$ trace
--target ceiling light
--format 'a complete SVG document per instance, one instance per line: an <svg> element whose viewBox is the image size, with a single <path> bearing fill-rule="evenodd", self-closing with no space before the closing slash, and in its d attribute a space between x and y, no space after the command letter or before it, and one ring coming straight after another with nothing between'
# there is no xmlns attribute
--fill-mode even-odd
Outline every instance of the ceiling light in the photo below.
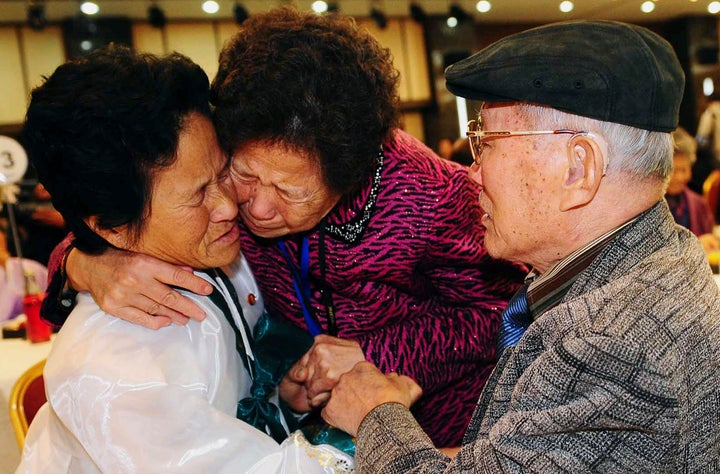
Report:
<svg viewBox="0 0 720 474"><path fill-rule="evenodd" d="M37 30L42 30L46 26L47 22L45 11L45 7L44 3L40 2L31 1L28 5L27 12L27 20L28 24L32 29Z"/></svg>
<svg viewBox="0 0 720 474"><path fill-rule="evenodd" d="M97 3L95 3L91 1L85 1L81 3L80 8L81 12L87 15L94 15L98 13L100 9Z"/></svg>
<svg viewBox="0 0 720 474"><path fill-rule="evenodd" d="M714 90L714 83L712 78L711 77L707 77L703 79L702 83L703 95L705 96L709 96L713 94Z"/></svg>
<svg viewBox="0 0 720 474"><path fill-rule="evenodd" d="M314 12L319 14L327 12L328 8L328 5L326 1L319 0L312 2L311 8Z"/></svg>
<svg viewBox="0 0 720 474"><path fill-rule="evenodd" d="M207 0L202 3L202 10L206 13L210 14L214 14L218 12L220 7L216 0Z"/></svg>
<svg viewBox="0 0 720 474"><path fill-rule="evenodd" d="M373 7L370 12L370 16L376 24L380 29L385 29L387 26L387 17L379 8Z"/></svg>
<svg viewBox="0 0 720 474"><path fill-rule="evenodd" d="M410 15L416 22L420 23L424 23L427 19L427 15L425 11L422 7L418 2L411 2L409 6Z"/></svg>
<svg viewBox="0 0 720 474"><path fill-rule="evenodd" d="M492 6L490 2L486 0L482 0L477 2L476 6L476 10L481 13L486 13L490 10Z"/></svg>
<svg viewBox="0 0 720 474"><path fill-rule="evenodd" d="M572 1L566 0L562 1L559 5L559 10L564 13L568 13L572 11L574 8L574 4Z"/></svg>
<svg viewBox="0 0 720 474"><path fill-rule="evenodd" d="M642 3L641 7L641 11L644 13L648 13L652 12L655 8L655 3L652 1L646 1Z"/></svg>
<svg viewBox="0 0 720 474"><path fill-rule="evenodd" d="M167 22L167 20L164 12L157 4L153 3L148 9L148 23L152 26L156 28L163 28Z"/></svg>
<svg viewBox="0 0 720 474"><path fill-rule="evenodd" d="M457 27L458 23L458 19L454 16L449 16L446 21L446 23L448 27L453 28Z"/></svg>
<svg viewBox="0 0 720 474"><path fill-rule="evenodd" d="M720 2L716 1L712 1L714 2L709 3L707 9L708 12L712 14L716 14L720 12Z"/></svg>
<svg viewBox="0 0 720 474"><path fill-rule="evenodd" d="M233 15L235 22L239 25L243 23L249 16L247 9L243 5L239 3L235 3L233 10Z"/></svg>

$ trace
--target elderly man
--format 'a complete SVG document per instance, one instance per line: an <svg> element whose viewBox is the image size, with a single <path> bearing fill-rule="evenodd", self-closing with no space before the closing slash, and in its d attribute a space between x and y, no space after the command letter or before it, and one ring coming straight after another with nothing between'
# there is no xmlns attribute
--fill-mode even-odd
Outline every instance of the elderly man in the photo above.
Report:
<svg viewBox="0 0 720 474"><path fill-rule="evenodd" d="M408 377L382 374L368 363L360 363L341 379L323 413L328 422L357 435L357 466L361 472L403 473L408 472L718 472L720 464L720 297L699 242L691 233L675 224L662 196L672 165L672 138L683 89L684 75L669 43L644 28L614 22L584 21L549 25L510 36L446 70L448 88L459 96L485 101L478 120L471 123L468 135L473 147L475 164L469 173L480 183L487 247L493 256L526 262L534 269L503 315L499 346L505 349L481 396L461 448L453 460L434 448L406 409L420 391Z"/></svg>

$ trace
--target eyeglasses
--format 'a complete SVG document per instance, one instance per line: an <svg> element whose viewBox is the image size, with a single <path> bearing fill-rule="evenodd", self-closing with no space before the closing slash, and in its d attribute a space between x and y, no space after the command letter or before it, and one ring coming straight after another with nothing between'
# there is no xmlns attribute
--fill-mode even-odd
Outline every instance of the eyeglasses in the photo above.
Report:
<svg viewBox="0 0 720 474"><path fill-rule="evenodd" d="M492 139L519 136L550 135L561 134L565 134L587 136L591 136L588 132L565 129L540 131L483 131L481 122L478 120L472 120L468 122L468 129L466 133L468 138L474 163L480 166L481 162L481 157L487 141Z"/></svg>

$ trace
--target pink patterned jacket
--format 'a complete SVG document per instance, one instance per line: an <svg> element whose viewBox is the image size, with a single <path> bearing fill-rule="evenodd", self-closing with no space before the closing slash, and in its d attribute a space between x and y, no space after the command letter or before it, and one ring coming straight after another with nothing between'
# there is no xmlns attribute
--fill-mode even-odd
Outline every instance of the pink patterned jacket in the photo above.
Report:
<svg viewBox="0 0 720 474"><path fill-rule="evenodd" d="M336 315L338 336L357 340L370 360L386 372L393 371L410 376L423 388L424 394L413 410L420 424L438 446L459 445L482 389L493 367L495 359L495 339L501 312L527 272L523 267L492 259L484 248L477 186L468 178L467 169L437 157L430 149L406 133L398 131L393 141L384 146L384 160L378 172L362 191L340 201L321 224L308 234L311 306L322 327L327 330L327 310L322 291L331 293ZM258 240L243 227L242 248L260 287L268 311L305 328L302 310L295 292L290 270L276 240ZM291 236L284 241L290 257L299 268L299 236ZM330 227L343 228L348 235L359 231L359 239L354 242L326 230ZM324 285L319 254L321 227L324 233ZM376 199L374 207L367 203Z"/></svg>

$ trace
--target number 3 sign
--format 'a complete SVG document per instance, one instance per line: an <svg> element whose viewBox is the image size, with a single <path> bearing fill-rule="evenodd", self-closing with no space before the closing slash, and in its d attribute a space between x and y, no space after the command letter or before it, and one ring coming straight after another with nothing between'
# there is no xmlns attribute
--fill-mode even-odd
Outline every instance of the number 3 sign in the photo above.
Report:
<svg viewBox="0 0 720 474"><path fill-rule="evenodd" d="M0 135L0 184L16 183L21 180L24 175L27 168L28 162L26 153L23 147L15 140L9 137Z"/></svg>

